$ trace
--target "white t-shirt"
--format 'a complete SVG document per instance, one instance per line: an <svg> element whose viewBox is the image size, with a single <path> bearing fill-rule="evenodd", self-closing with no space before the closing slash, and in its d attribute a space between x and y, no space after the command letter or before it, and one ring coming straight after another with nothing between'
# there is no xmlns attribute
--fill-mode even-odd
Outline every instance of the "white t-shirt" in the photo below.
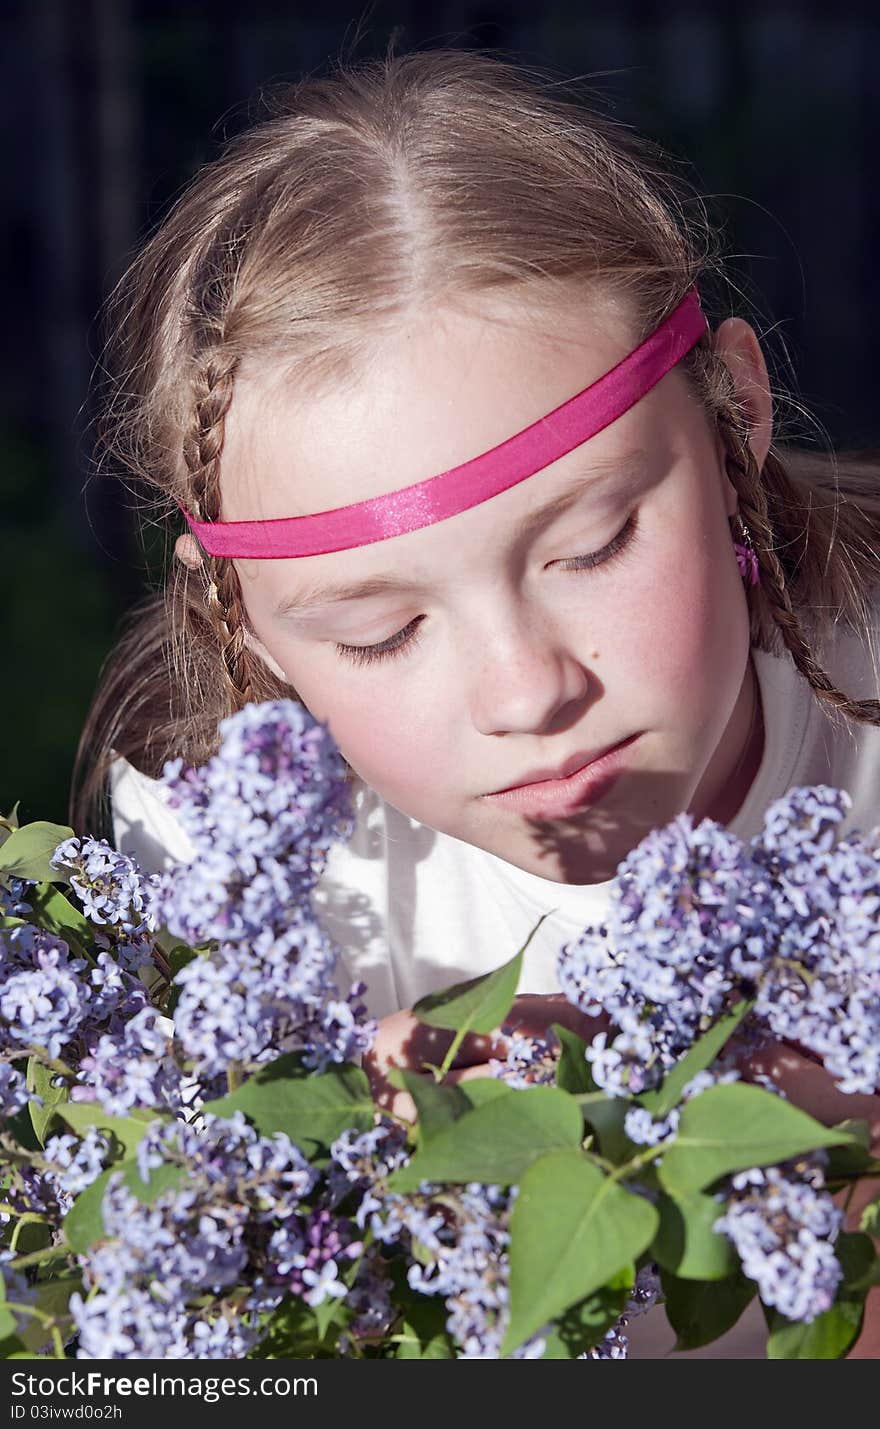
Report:
<svg viewBox="0 0 880 1429"><path fill-rule="evenodd" d="M376 1017L410 1006L423 995L498 967L520 948L542 914L550 912L526 950L520 992L557 992L556 961L559 947L605 916L611 884L565 885L527 872L488 852L416 822L359 781L354 786L356 818L353 839L334 848L312 898L317 917L341 950L340 984L361 979L367 983L365 1002ZM727 827L744 840L759 832L766 807L794 786L823 783L848 790L854 803L843 830L872 828L880 822L880 728L863 725L836 728L787 655L753 652L764 716L765 744L761 765L741 808ZM110 768L114 842L150 872L193 857L190 841L166 802L164 787L120 759ZM852 698L877 697L877 687L863 645L851 635L839 636L826 659L833 681Z"/></svg>

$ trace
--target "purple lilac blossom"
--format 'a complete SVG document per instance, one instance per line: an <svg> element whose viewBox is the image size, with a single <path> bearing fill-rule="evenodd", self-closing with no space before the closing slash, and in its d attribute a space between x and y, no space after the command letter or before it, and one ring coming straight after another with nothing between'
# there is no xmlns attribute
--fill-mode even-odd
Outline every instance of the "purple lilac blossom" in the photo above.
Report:
<svg viewBox="0 0 880 1429"><path fill-rule="evenodd" d="M880 1083L880 831L834 841L851 803L848 793L821 785L793 789L768 808L762 830L747 846L711 819L696 825L686 813L649 835L620 865L607 920L561 950L558 967L560 983L568 999L590 1016L607 1011L618 1031L598 1034L586 1051L596 1083L612 1095L636 1095L655 1086L695 1040L742 996L757 1000L742 1035L752 1029L797 1042L819 1055L842 1091L872 1093Z"/></svg>
<svg viewBox="0 0 880 1429"><path fill-rule="evenodd" d="M597 928L588 928L577 942L563 947L559 960L559 981L568 999L590 1016L605 1010L619 1030L616 1036L601 1032L586 1051L596 1082L611 1094L633 1095L655 1086L689 1046L732 1004L740 980L731 965L734 951L745 944L759 958L767 942L768 921L773 911L767 880L738 839L708 819L695 826L690 816L683 813L662 829L653 831L622 861L612 891L608 920Z"/></svg>
<svg viewBox="0 0 880 1429"><path fill-rule="evenodd" d="M757 1168L731 1177L732 1195L728 1198L725 1214L716 1221L714 1229L728 1237L739 1255L745 1275L756 1282L762 1303L775 1308L790 1320L808 1323L833 1305L842 1270L832 1247L843 1221L843 1214L825 1188L819 1158L793 1166Z"/></svg>
<svg viewBox="0 0 880 1429"><path fill-rule="evenodd" d="M174 980L182 990L175 1011L175 1035L198 1077L218 1077L234 1064L249 1071L285 1052L300 1050L309 1069L321 1071L334 1063L356 1061L371 1045L376 1028L360 1000L365 987L357 983L343 999L334 982L338 953L312 916L311 893L333 844L351 833L352 819L344 765L327 731L293 700L247 706L220 724L221 751L202 767L183 771L181 760L168 763L163 775L170 799L196 850L192 864L161 875L152 891L154 918L193 946L217 945L182 969Z"/></svg>
<svg viewBox="0 0 880 1429"><path fill-rule="evenodd" d="M107 1237L83 1265L87 1297L75 1297L70 1304L80 1334L80 1357L164 1357L221 1358L250 1351L259 1340L259 1312L275 1308L287 1294L296 1294L312 1305L349 1293L341 1273L362 1251L361 1240L349 1218L305 1202L318 1185L318 1173L283 1132L262 1138L238 1112L227 1121L205 1114L198 1129L176 1120L152 1123L137 1148L140 1175L146 1180L157 1167L180 1167L180 1182L163 1191L149 1207L137 1201L117 1176L111 1177L102 1208ZM243 1285L251 1287L243 1301L228 1294Z"/></svg>
<svg viewBox="0 0 880 1429"><path fill-rule="evenodd" d="M764 831L755 842L755 857L771 872L780 933L773 960L759 985L755 1013L778 1038L794 1040L818 1055L842 1092L872 1094L880 1084L880 839L855 833L835 843L835 833L852 804L846 791L817 786L796 790L767 809Z"/></svg>
<svg viewBox="0 0 880 1429"><path fill-rule="evenodd" d="M44 1048L50 1057L57 1058L66 1044L74 1037L88 1013L88 991L80 975L88 965L83 959L72 957L66 943L53 934L28 923L0 932L0 1050L20 1050L24 1047Z"/></svg>
<svg viewBox="0 0 880 1429"><path fill-rule="evenodd" d="M158 879L158 875L145 876L134 859L117 851L104 839L70 837L57 846L50 860L50 866L67 875L70 886L81 903L85 916L97 927L111 929L124 949L125 964L129 966L150 961L152 945L148 935L157 930L149 906L150 891Z"/></svg>
<svg viewBox="0 0 880 1429"><path fill-rule="evenodd" d="M371 1228L377 1241L387 1244L403 1240L411 1255L407 1278L411 1288L422 1294L442 1296L448 1309L447 1328L463 1359L498 1359L508 1321L509 1219L518 1189L472 1183L435 1189L424 1183L416 1194L405 1196L392 1193L382 1198L381 1210L371 1213ZM541 1358L546 1347L545 1335L539 1331L510 1356L515 1359Z"/></svg>
<svg viewBox="0 0 880 1429"><path fill-rule="evenodd" d="M80 1059L78 1084L72 1089L71 1098L75 1101L97 1100L111 1115L123 1116L136 1105L178 1111L182 1105L182 1080L180 1070L169 1049L169 1040L160 1025L163 1020L155 1007L143 1006L116 1034L106 1033L98 1038L91 1051Z"/></svg>
<svg viewBox="0 0 880 1429"><path fill-rule="evenodd" d="M192 946L215 940L230 943L248 938L265 927L284 927L291 912L318 880L332 844L351 835L352 817L344 764L324 725L318 723L295 701L283 700L249 705L220 723L221 749L201 768L184 770L181 759L167 763L162 775L170 800L197 853L190 868L172 870L160 878L153 894L157 919Z"/></svg>
<svg viewBox="0 0 880 1429"><path fill-rule="evenodd" d="M490 1074L516 1089L522 1089L535 1085L552 1085L556 1083L559 1049L556 1039L551 1032L545 1037L537 1037L515 1032L506 1037L506 1054L504 1059L491 1058L488 1064Z"/></svg>
<svg viewBox="0 0 880 1429"><path fill-rule="evenodd" d="M43 1163L42 1176L44 1184L52 1190L62 1216L70 1209L76 1197L90 1185L102 1172L111 1150L110 1139L95 1127L90 1127L81 1138L71 1134L54 1135L46 1141L42 1156Z"/></svg>

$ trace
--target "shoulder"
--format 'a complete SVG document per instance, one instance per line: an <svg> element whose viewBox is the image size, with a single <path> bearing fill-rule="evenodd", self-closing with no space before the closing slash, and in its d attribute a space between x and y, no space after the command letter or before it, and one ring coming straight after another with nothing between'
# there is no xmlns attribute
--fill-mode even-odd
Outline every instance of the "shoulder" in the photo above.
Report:
<svg viewBox="0 0 880 1429"><path fill-rule="evenodd" d="M176 863L191 863L195 852L189 837L168 803L165 788L161 781L145 775L126 759L117 756L110 767L108 776L113 829L113 841L119 851L134 857L145 873L160 872Z"/></svg>

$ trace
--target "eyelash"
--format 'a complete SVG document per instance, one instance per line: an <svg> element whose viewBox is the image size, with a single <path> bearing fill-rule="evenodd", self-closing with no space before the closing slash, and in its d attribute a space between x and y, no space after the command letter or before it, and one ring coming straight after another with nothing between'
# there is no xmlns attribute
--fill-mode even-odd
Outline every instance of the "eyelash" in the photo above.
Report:
<svg viewBox="0 0 880 1429"><path fill-rule="evenodd" d="M358 646L336 643L335 647L338 654L359 667L389 659L396 655L413 651L419 643L418 628L425 617L420 615L387 640L374 645ZM586 571L608 566L631 545L635 534L636 516L634 512L610 543L598 552L573 558L558 563L562 569L569 571Z"/></svg>

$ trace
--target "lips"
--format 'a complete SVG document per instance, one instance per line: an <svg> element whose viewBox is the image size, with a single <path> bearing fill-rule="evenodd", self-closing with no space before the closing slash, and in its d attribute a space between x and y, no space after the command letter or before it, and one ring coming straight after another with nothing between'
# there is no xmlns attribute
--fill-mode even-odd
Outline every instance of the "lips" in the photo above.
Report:
<svg viewBox="0 0 880 1429"><path fill-rule="evenodd" d="M484 796L487 803L517 814L545 820L570 817L592 804L600 802L611 790L626 768L629 748L640 736L636 734L592 754L577 754L553 771L543 770L531 771L527 781Z"/></svg>
<svg viewBox="0 0 880 1429"><path fill-rule="evenodd" d="M560 766L552 769L544 768L532 771L513 784L492 792L492 794L509 792L516 789L529 787L539 784L566 779L601 758L626 741L618 741L614 744L604 746L592 752L573 755Z"/></svg>

